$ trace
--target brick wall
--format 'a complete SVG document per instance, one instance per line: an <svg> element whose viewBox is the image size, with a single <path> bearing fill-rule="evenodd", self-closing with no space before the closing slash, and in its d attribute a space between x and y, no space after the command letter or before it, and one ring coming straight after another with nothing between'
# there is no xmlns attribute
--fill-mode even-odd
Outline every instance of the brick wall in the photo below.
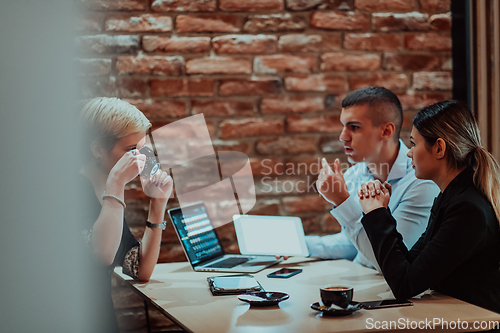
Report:
<svg viewBox="0 0 500 333"><path fill-rule="evenodd" d="M306 234L327 234L339 231L339 226L328 212L330 207L309 185L314 183L319 167L319 158L325 156L330 162L338 157L346 163L338 137L341 127L339 122L340 102L349 91L371 85L384 86L398 93L404 108L403 139L407 141L413 115L425 105L451 97L452 80L449 0L128 0L80 0L83 10L77 25L76 47L79 53L78 63L81 69L81 97L116 96L134 103L157 126L194 114L204 113L216 149L245 152L251 159L258 199L252 214L297 215L302 217ZM133 182L126 194L128 223L140 238L147 213L147 199ZM164 234L160 262L186 260L170 224ZM218 228L227 252L238 251L232 224ZM168 207L177 206L173 199Z"/></svg>

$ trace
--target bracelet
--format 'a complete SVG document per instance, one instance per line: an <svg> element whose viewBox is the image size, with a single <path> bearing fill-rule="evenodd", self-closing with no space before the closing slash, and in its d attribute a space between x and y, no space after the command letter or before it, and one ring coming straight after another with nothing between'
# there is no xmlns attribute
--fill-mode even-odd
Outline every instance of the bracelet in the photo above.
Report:
<svg viewBox="0 0 500 333"><path fill-rule="evenodd" d="M147 227L152 228L156 228L160 229L165 230L166 226L166 221L162 221L164 222L160 224L155 224L148 221L146 221L146 223Z"/></svg>
<svg viewBox="0 0 500 333"><path fill-rule="evenodd" d="M126 205L124 201L118 197L110 194L105 194L107 193L103 194L102 199L103 200L107 198L111 198L116 200L117 201L122 205L125 210L126 206Z"/></svg>

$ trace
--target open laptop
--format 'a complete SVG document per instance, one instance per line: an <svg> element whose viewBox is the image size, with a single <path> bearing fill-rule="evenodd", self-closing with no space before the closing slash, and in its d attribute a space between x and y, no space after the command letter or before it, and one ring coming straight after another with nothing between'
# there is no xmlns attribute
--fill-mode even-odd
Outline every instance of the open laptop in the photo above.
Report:
<svg viewBox="0 0 500 333"><path fill-rule="evenodd" d="M271 256L249 255L249 256L229 254L225 254L211 221L205 206L201 201L188 206L174 208L167 211L187 257L192 267L196 271L232 272L249 273L254 273L281 262L275 256Z"/></svg>

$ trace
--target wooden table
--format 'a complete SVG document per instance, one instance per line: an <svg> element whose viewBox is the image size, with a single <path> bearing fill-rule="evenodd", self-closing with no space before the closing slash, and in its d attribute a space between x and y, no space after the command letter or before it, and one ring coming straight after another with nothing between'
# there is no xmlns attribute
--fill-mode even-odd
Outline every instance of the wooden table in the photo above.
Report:
<svg viewBox="0 0 500 333"><path fill-rule="evenodd" d="M198 332L257 332L261 333L296 332L360 332L372 331L376 329L388 331L402 331L409 330L419 324L423 328L447 329L440 324L447 320L449 329L454 325L460 325L453 332L481 330L473 328L474 322L500 321L500 314L495 313L459 300L437 293L428 291L419 297L412 299L414 306L368 310L362 309L350 316L342 317L325 317L310 308L310 304L319 301L319 287L328 284L350 285L354 287L354 301L363 301L394 298L382 275L373 270L345 260L314 261L306 258L292 258L281 264L253 274L266 291L279 291L288 293L291 298L280 303L279 307L261 308L250 308L249 304L239 301L236 296L212 296L208 288L206 277L218 275L227 275L227 273L214 273L194 272L187 262L178 263L158 264L149 283L138 283L121 273L121 268L115 269L115 273L122 279L127 282L143 297L148 300L169 318L187 331ZM276 279L266 278L267 274L282 267L302 267L303 272L288 279Z"/></svg>

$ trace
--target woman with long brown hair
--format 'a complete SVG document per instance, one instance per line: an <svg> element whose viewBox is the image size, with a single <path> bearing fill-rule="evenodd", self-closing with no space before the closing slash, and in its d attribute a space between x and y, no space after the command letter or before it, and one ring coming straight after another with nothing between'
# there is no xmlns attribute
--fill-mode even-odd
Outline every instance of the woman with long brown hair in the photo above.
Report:
<svg viewBox="0 0 500 333"><path fill-rule="evenodd" d="M481 144L478 126L471 112L464 103L452 100L437 103L423 109L414 117L411 135L411 148L408 154L412 161L417 178L433 180L442 191L435 200L427 229L411 249L406 248L396 228L396 222L387 208L390 197L390 186L378 182L371 182L362 185L359 192L360 202L365 214L362 221L383 274L396 298L407 298L415 296L429 288L500 313L500 197L499 164Z"/></svg>

